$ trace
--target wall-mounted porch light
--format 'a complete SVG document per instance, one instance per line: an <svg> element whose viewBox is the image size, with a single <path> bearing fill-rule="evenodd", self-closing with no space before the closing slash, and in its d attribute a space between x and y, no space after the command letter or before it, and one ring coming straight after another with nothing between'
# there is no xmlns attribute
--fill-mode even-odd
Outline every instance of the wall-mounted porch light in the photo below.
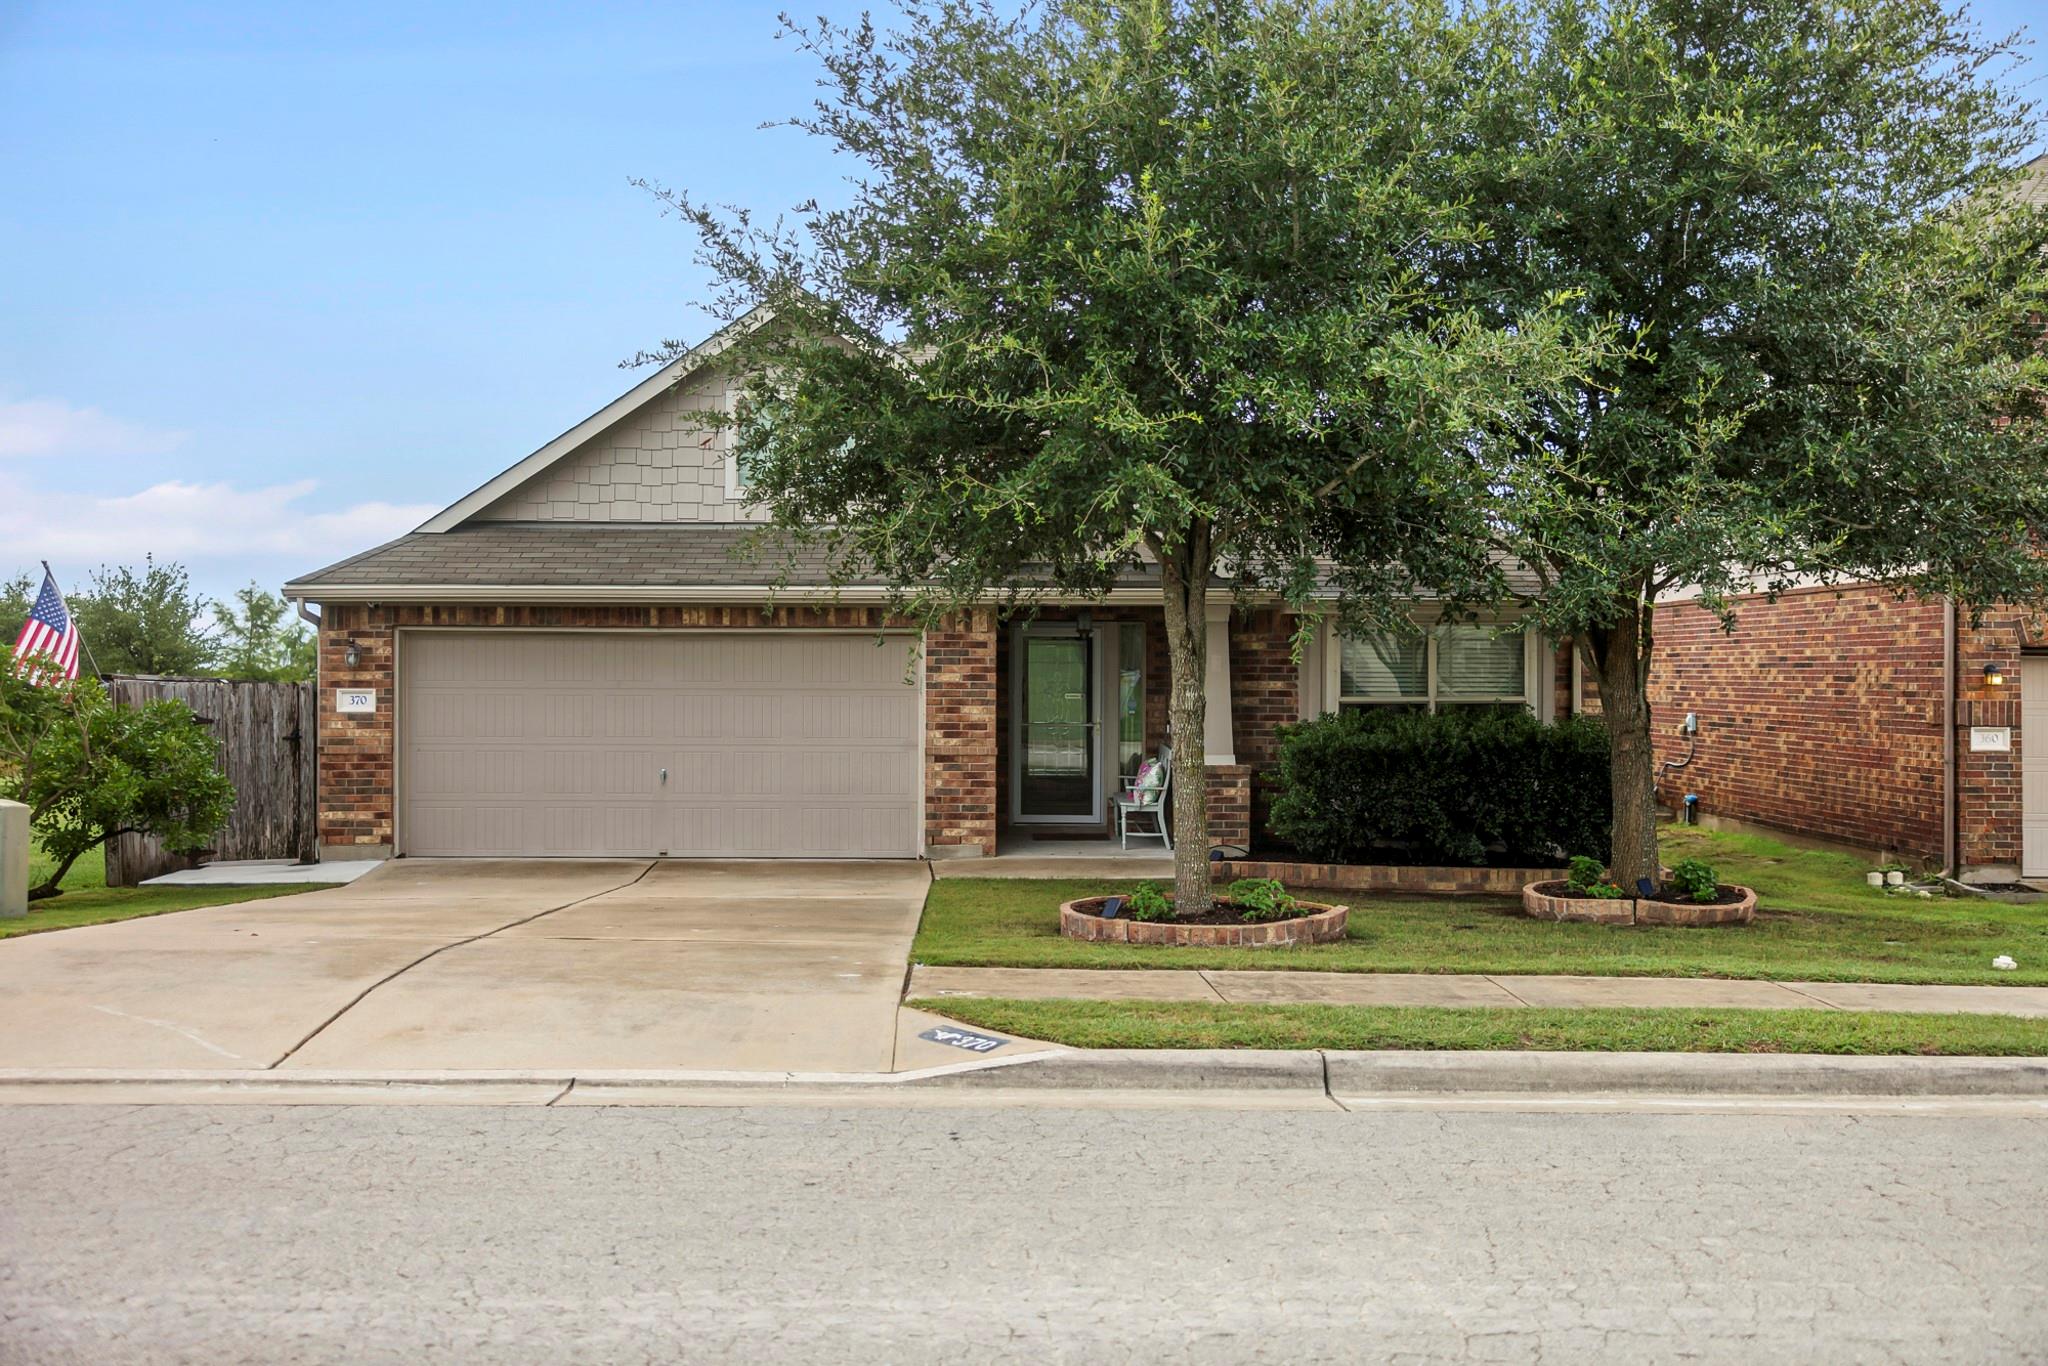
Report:
<svg viewBox="0 0 2048 1366"><path fill-rule="evenodd" d="M2004 671L1998 663L1985 663L1982 673L1983 684L1987 688L2000 688L2004 686L2006 681Z"/></svg>
<svg viewBox="0 0 2048 1366"><path fill-rule="evenodd" d="M357 642L350 640L346 645L344 659L346 666L350 669L355 669L360 666L362 659L362 648Z"/></svg>

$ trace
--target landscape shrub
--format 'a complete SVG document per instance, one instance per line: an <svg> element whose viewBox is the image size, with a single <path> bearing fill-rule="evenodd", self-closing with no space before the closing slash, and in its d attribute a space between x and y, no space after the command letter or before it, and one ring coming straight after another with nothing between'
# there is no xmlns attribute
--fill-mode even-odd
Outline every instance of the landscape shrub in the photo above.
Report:
<svg viewBox="0 0 2048 1366"><path fill-rule="evenodd" d="M1601 899L1616 899L1627 894L1609 879L1606 867L1602 860L1584 855L1570 857L1568 868L1567 890L1573 895Z"/></svg>
<svg viewBox="0 0 2048 1366"><path fill-rule="evenodd" d="M1545 725L1524 711L1448 710L1435 714L1388 709L1367 709L1319 718L1283 729L1269 830L1309 858L1321 862L1459 864L1550 862L1572 850L1591 850L1604 862L1610 855L1611 804L1607 731L1598 720L1580 717Z"/></svg>
<svg viewBox="0 0 2048 1366"><path fill-rule="evenodd" d="M1159 887L1151 883L1142 883L1126 898L1125 913L1130 919L1140 921L1163 921L1172 918L1174 913L1172 904Z"/></svg>
<svg viewBox="0 0 2048 1366"><path fill-rule="evenodd" d="M1681 893L1694 902L1712 902L1718 897L1717 873L1712 865L1699 858L1688 858L1676 862L1671 869L1671 883Z"/></svg>
<svg viewBox="0 0 2048 1366"><path fill-rule="evenodd" d="M1230 885L1225 894L1227 898L1240 912L1242 919L1249 923L1261 923L1291 918L1299 914L1298 904L1277 879L1239 879Z"/></svg>

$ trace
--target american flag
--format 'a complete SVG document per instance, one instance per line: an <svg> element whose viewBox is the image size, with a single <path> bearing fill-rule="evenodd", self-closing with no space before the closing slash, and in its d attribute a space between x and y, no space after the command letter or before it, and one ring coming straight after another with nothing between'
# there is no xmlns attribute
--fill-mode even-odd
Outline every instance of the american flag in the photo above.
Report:
<svg viewBox="0 0 2048 1366"><path fill-rule="evenodd" d="M47 564L43 584L14 647L15 668L37 683L53 673L74 680L79 676L78 661L81 637Z"/></svg>

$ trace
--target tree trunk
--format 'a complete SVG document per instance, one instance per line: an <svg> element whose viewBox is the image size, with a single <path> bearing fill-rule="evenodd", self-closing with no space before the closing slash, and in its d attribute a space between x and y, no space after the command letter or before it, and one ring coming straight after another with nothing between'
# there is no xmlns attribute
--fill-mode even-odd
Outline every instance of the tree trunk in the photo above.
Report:
<svg viewBox="0 0 2048 1366"><path fill-rule="evenodd" d="M1207 596L1210 559L1207 527L1192 529L1185 542L1160 554L1170 681L1168 717L1173 750L1171 794L1176 913L1185 916L1203 915L1214 906L1208 863L1209 844L1204 741L1206 726Z"/></svg>
<svg viewBox="0 0 2048 1366"><path fill-rule="evenodd" d="M1658 880L1659 864L1655 794L1655 757L1651 734L1647 684L1652 642L1648 603L1638 598L1613 627L1592 629L1584 634L1585 661L1598 677L1602 713L1611 738L1612 849L1611 870L1615 882L1632 894L1639 879Z"/></svg>
<svg viewBox="0 0 2048 1366"><path fill-rule="evenodd" d="M61 859L55 868L43 883L27 890L26 899L32 902L56 897L62 894L61 883L83 850Z"/></svg>

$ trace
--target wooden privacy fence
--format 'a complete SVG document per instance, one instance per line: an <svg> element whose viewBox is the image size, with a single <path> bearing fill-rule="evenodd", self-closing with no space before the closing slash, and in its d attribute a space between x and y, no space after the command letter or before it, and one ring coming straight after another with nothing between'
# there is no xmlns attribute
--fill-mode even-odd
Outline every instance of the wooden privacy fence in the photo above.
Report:
<svg viewBox="0 0 2048 1366"><path fill-rule="evenodd" d="M315 790L315 693L313 684L149 677L113 676L105 682L113 701L131 706L154 700L173 699L186 703L215 734L222 771L232 782L237 796L227 824L201 858L169 853L154 838L122 834L107 846L106 869L108 886L131 886L150 877L202 861L288 858L310 862L316 857Z"/></svg>

